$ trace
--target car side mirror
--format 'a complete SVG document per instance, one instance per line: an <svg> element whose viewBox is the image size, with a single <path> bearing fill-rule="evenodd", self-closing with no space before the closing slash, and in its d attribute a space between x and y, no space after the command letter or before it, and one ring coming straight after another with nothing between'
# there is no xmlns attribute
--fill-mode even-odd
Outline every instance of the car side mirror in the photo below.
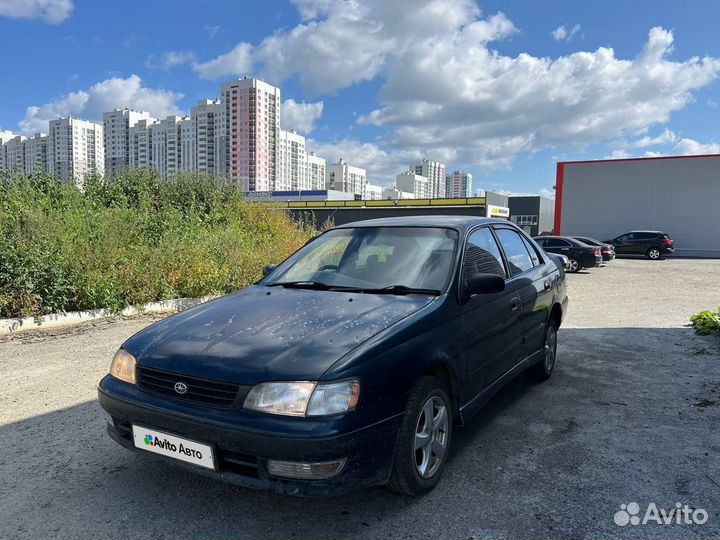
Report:
<svg viewBox="0 0 720 540"><path fill-rule="evenodd" d="M263 267L263 276L266 276L274 270L277 266L278 265L272 264L268 264Z"/></svg>
<svg viewBox="0 0 720 540"><path fill-rule="evenodd" d="M465 289L467 297L478 294L489 294L501 292L505 289L505 281L503 277L495 274L477 274L467 279Z"/></svg>

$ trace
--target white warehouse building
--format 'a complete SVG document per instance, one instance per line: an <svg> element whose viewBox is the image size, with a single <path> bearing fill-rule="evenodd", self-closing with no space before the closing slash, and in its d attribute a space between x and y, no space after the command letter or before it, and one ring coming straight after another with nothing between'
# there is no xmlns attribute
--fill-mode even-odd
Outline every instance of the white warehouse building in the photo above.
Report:
<svg viewBox="0 0 720 540"><path fill-rule="evenodd" d="M699 156L678 156L567 162L558 162L557 167L554 234L590 236L602 241L636 230L660 230L674 239L675 256L720 257L720 227L717 220L720 203L720 154Z"/></svg>

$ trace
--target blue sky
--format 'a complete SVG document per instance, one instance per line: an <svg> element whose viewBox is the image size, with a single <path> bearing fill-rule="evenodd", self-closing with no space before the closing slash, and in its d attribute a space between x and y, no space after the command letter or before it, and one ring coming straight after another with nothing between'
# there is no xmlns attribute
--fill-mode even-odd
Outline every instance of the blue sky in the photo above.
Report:
<svg viewBox="0 0 720 540"><path fill-rule="evenodd" d="M283 93L283 127L296 128L309 138L308 146L331 161L341 157L368 169L370 182L388 185L413 160L425 156L446 162L449 170L464 169L474 173L476 187L518 193L551 193L557 160L720 152L720 139L716 131L720 118L720 41L717 37L720 3L713 1L553 2L445 0L266 0L262 2L195 0L0 0L0 31L6 50L0 75L0 128L25 133L46 129L47 119L65 114L97 120L105 109L127 106L149 110L157 116L186 112L199 99L215 97L222 82L243 75L256 75L281 86Z"/></svg>

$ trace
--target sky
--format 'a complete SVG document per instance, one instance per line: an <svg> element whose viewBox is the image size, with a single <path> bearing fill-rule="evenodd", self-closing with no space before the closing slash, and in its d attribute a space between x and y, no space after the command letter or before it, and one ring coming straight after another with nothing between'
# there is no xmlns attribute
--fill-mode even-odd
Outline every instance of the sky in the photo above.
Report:
<svg viewBox="0 0 720 540"><path fill-rule="evenodd" d="M151 112L155 117L188 113L197 100L217 97L221 83L246 75L258 77L282 88L282 128L296 129L308 138L307 147L331 162L341 158L368 170L368 181L387 186L413 162L424 157L444 162L448 169L472 172L474 187L506 193L552 195L557 161L720 152L720 42L717 38L720 1L677 2L673 0L581 2L566 0L539 2L507 0L222 0L0 0L0 35L5 45L0 80L0 129L26 134L47 130L47 120L65 115L101 121L103 111L126 106Z"/></svg>

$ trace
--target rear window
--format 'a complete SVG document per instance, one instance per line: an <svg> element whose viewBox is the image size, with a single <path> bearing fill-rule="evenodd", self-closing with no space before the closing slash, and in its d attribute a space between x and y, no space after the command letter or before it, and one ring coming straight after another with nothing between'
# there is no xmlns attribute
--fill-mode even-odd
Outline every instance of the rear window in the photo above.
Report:
<svg viewBox="0 0 720 540"><path fill-rule="evenodd" d="M634 232L633 235L635 239L651 239L660 237L665 235L649 232Z"/></svg>

